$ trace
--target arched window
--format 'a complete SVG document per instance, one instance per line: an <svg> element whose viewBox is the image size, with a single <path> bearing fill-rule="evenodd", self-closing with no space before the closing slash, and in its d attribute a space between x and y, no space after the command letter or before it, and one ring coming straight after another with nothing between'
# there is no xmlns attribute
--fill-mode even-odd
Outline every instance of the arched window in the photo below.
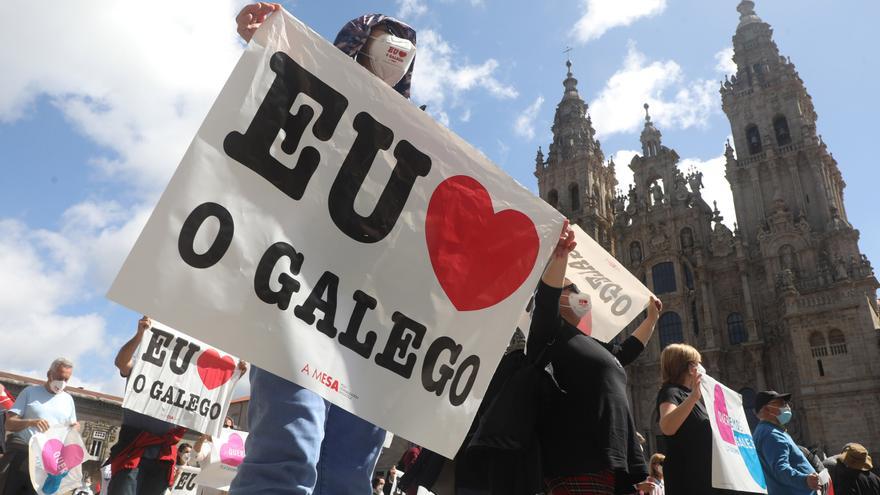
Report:
<svg viewBox="0 0 880 495"><path fill-rule="evenodd" d="M682 322L680 316L674 312L667 312L661 316L658 323L661 349L673 343L680 343L684 342L682 328Z"/></svg>
<svg viewBox="0 0 880 495"><path fill-rule="evenodd" d="M634 266L640 264L642 260L642 252L640 243L637 241L633 241L630 245L630 264Z"/></svg>
<svg viewBox="0 0 880 495"><path fill-rule="evenodd" d="M664 262L655 265L652 269L653 292L658 295L677 291L674 266L672 262Z"/></svg>
<svg viewBox="0 0 880 495"><path fill-rule="evenodd" d="M828 355L828 351L827 344L824 334L818 331L814 331L809 337L809 341L811 349L812 357L817 358L824 357Z"/></svg>
<svg viewBox="0 0 880 495"><path fill-rule="evenodd" d="M746 134L746 138L750 154L759 154L762 150L762 144L759 130L757 126L752 124L745 129Z"/></svg>
<svg viewBox="0 0 880 495"><path fill-rule="evenodd" d="M569 187L569 191L572 211L580 210L581 207L580 202L579 188L576 183L572 183Z"/></svg>
<svg viewBox="0 0 880 495"><path fill-rule="evenodd" d="M745 327L743 319L740 313L731 313L727 319L727 323L729 340L732 345L738 345L748 341L748 333Z"/></svg>
<svg viewBox="0 0 880 495"><path fill-rule="evenodd" d="M847 354L847 348L846 339L842 331L838 329L831 329L828 334L829 346L831 355L838 355Z"/></svg>
<svg viewBox="0 0 880 495"><path fill-rule="evenodd" d="M777 143L780 146L786 145L791 143L791 137L787 120L785 116L780 115L773 119L773 125Z"/></svg>
<svg viewBox="0 0 880 495"><path fill-rule="evenodd" d="M555 208L558 206L558 192L554 189L553 189L549 191L548 195L547 200L550 205Z"/></svg>

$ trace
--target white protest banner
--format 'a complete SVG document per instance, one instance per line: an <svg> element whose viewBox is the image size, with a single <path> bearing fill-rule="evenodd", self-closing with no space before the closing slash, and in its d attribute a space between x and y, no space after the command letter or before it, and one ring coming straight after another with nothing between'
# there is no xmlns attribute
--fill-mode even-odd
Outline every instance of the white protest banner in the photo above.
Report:
<svg viewBox="0 0 880 495"><path fill-rule="evenodd" d="M35 434L31 437L29 445L29 473L34 489L38 495L49 495L66 493L82 485L82 471L81 466L86 456L86 451L79 432L71 426L52 426L47 431Z"/></svg>
<svg viewBox="0 0 880 495"><path fill-rule="evenodd" d="M215 436L211 443L205 442L202 448L210 447L210 452L202 466L198 481L199 485L227 491L238 470L238 466L242 463L245 456L245 441L247 437L247 432L224 428L219 435Z"/></svg>
<svg viewBox="0 0 880 495"><path fill-rule="evenodd" d="M491 377L558 238L564 217L489 162L486 157L286 12L274 13L255 35L209 113L108 293L109 298L151 316L273 373L312 390L333 403L377 425L451 458L458 450Z"/></svg>
<svg viewBox="0 0 880 495"><path fill-rule="evenodd" d="M711 377L704 374L701 381L701 392L711 424L713 436L712 465L712 486L716 488L755 493L767 493L764 475L743 407L741 395L721 384Z"/></svg>
<svg viewBox="0 0 880 495"><path fill-rule="evenodd" d="M608 342L624 329L634 318L646 308L652 294L645 286L600 245L577 225L572 225L577 246L569 255L567 277L578 286L581 295L588 296L579 300L580 304L588 304L589 308L577 326L582 332L604 342Z"/></svg>
<svg viewBox="0 0 880 495"><path fill-rule="evenodd" d="M134 363L126 388L123 404L124 408L206 434L217 434L222 427L235 385L243 374L238 368L239 360L180 332L154 321L151 329L146 332L134 356Z"/></svg>
<svg viewBox="0 0 880 495"><path fill-rule="evenodd" d="M169 495L195 495L198 487L198 478L201 470L199 468L190 466L175 466L176 473L174 481L169 491Z"/></svg>

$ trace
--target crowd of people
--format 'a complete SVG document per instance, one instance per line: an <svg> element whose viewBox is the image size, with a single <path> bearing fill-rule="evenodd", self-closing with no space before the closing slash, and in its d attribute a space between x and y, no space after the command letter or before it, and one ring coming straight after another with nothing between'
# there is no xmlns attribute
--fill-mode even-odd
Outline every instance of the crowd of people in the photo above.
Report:
<svg viewBox="0 0 880 495"><path fill-rule="evenodd" d="M384 430L322 399L319 395L255 366L251 366L247 453L229 490L234 494L346 495L351 494L415 494L421 486L436 493L512 495L623 494L682 495L724 493L712 487L712 430L699 385L705 372L699 351L689 345L671 344L662 351L660 366L662 385L657 395L655 414L664 439L665 451L648 456L629 406L626 366L639 358L651 339L663 305L657 298L650 299L643 322L620 343L606 344L577 329L581 308L571 302L581 291L566 275L568 255L575 247L574 234L566 223L536 291L531 327L526 342L514 338L494 376L470 433L452 461L414 445L395 467L380 475L374 471L385 439ZM826 459L811 459L785 429L793 414L790 395L767 390L757 394L754 412L760 420L753 437L770 495L816 493L828 486L827 474L836 494L880 494L880 483L867 450L860 444L848 444L840 454ZM124 408L118 442L112 447L102 475L89 477L104 480L100 492L112 495L163 495L184 466L205 460L212 438L203 436L194 446L182 441L186 429ZM11 434L0 459L0 494L27 495L34 493L27 467L29 438L53 425L78 425L73 399L64 390L73 373L73 362L58 358L49 365L45 383L24 388L5 414L5 427ZM414 66L384 59L388 46L417 48L416 31L399 19L373 13L347 21L334 41L335 46L408 99ZM237 17L238 33L248 42L260 25L281 6L270 2L245 6ZM135 351L152 322L145 317L139 321L135 335L121 347L114 363L123 379L130 377ZM526 404L522 410L503 407L510 403ZM84 487L80 492L89 494L94 487ZM505 435L508 442L492 442Z"/></svg>

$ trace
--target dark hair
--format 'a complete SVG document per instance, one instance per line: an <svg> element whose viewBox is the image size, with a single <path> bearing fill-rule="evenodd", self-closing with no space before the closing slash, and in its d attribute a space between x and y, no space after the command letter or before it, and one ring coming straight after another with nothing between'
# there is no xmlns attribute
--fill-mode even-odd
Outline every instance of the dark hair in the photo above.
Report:
<svg viewBox="0 0 880 495"><path fill-rule="evenodd" d="M382 482L384 483L384 478L380 477L375 477L372 481L372 488L376 489L379 485L381 481Z"/></svg>

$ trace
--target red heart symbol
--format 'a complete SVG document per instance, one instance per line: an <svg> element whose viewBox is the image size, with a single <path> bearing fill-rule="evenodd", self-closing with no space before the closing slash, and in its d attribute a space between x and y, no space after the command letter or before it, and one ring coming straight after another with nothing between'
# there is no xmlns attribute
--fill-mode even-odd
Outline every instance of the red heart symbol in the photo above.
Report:
<svg viewBox="0 0 880 495"><path fill-rule="evenodd" d="M232 376L236 366L234 360L229 356L225 356L221 357L217 351L213 349L208 349L200 355L197 361L197 366L199 375L203 383L207 389L211 390L221 386L227 382Z"/></svg>
<svg viewBox="0 0 880 495"><path fill-rule="evenodd" d="M429 202L425 227L427 245L433 269L441 286L458 311L472 311L491 307L509 296L522 285L534 267L540 244L534 224L527 215L515 210L505 210L495 213L488 191L476 179L461 175L444 180L434 191Z"/></svg>

